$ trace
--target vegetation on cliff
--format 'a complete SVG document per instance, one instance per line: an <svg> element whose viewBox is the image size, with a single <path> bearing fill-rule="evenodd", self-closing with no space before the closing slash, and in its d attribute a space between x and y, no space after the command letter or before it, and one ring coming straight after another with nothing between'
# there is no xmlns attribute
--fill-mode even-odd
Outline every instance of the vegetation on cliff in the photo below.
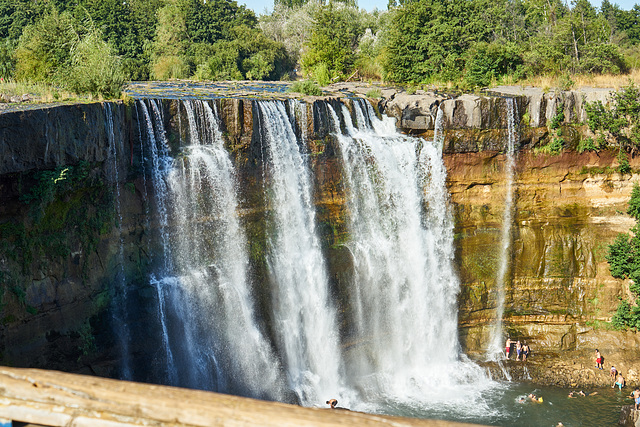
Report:
<svg viewBox="0 0 640 427"><path fill-rule="evenodd" d="M611 101L607 106L600 101L585 104L589 129L597 135L595 141L589 140L582 146L582 150L596 151L608 147L616 147L622 151L629 152L633 155L637 153L640 148L640 90L634 83L622 88L618 91L613 93Z"/></svg>
<svg viewBox="0 0 640 427"><path fill-rule="evenodd" d="M636 183L633 189L627 213L636 219L636 225L630 230L632 235L619 233L613 244L609 246L609 251L606 258L610 265L610 270L613 277L624 279L631 279L630 291L633 296L631 300L622 299L612 320L614 327L622 329L629 328L640 330L640 186Z"/></svg>

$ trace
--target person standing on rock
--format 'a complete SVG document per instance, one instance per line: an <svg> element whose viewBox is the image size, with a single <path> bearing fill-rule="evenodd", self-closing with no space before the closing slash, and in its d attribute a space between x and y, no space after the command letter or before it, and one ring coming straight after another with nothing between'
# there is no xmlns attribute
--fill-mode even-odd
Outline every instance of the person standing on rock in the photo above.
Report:
<svg viewBox="0 0 640 427"><path fill-rule="evenodd" d="M518 340L516 343L516 351L517 355L516 360L519 361L521 357L522 353L522 346L520 341Z"/></svg>
<svg viewBox="0 0 640 427"><path fill-rule="evenodd" d="M612 364L610 371L610 376L611 380L615 382L617 375L617 370Z"/></svg>
<svg viewBox="0 0 640 427"><path fill-rule="evenodd" d="M639 409L640 405L640 388L636 387L629 397L634 399L634 403L635 403L634 409L637 411Z"/></svg>
<svg viewBox="0 0 640 427"><path fill-rule="evenodd" d="M602 358L601 354L598 349L595 350L596 364L596 368L600 369L601 370L603 369L602 365L603 361L603 356Z"/></svg>
<svg viewBox="0 0 640 427"><path fill-rule="evenodd" d="M505 351L506 359L509 359L510 355L510 350L512 343L512 342L510 339L510 337L508 337L505 344Z"/></svg>
<svg viewBox="0 0 640 427"><path fill-rule="evenodd" d="M529 345L527 343L523 343L522 350L523 357L523 361L526 361L529 355L530 351Z"/></svg>
<svg viewBox="0 0 640 427"><path fill-rule="evenodd" d="M615 383L612 387L613 388L615 388L615 386L618 386L620 390L625 386L625 380L621 373L618 373L618 376Z"/></svg>

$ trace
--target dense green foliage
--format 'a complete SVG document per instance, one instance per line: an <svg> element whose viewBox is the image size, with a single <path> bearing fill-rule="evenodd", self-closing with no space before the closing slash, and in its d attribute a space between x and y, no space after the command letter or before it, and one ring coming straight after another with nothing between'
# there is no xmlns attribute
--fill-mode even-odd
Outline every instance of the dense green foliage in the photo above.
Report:
<svg viewBox="0 0 640 427"><path fill-rule="evenodd" d="M258 27L258 19L252 11L232 0L46 0L36 2L29 0L0 0L0 77L23 81L48 83L82 93L91 93L112 96L118 93L123 81L127 79L136 80L177 78L226 79L277 79L287 75L294 66L283 44L266 37Z"/></svg>
<svg viewBox="0 0 640 427"><path fill-rule="evenodd" d="M358 8L355 1L297 0L274 0L274 12L257 17L252 11L232 0L0 0L0 77L49 83L91 93L113 94L122 79L139 80L181 78L214 79L288 79L295 69L321 84L348 79L384 80L401 83L453 82L464 88L482 87L497 82L511 82L537 75L563 76L568 88L572 84L570 76L576 74L625 73L640 62L640 5L626 11L606 0L597 9L586 0L408 0L391 1L389 11L368 12ZM74 69L93 59L93 65ZM94 62L99 57L105 58L105 65Z"/></svg>
<svg viewBox="0 0 640 427"><path fill-rule="evenodd" d="M622 151L634 154L640 149L640 89L632 83L628 86L622 88L613 94L610 103L604 104L600 101L585 104L585 109L590 130L595 133L598 144L598 148L615 147Z"/></svg>
<svg viewBox="0 0 640 427"><path fill-rule="evenodd" d="M352 70L354 62L353 52L357 46L358 34L358 29L353 26L350 17L331 3L327 6L322 6L315 15L315 19L312 28L311 36L307 44L307 49L302 58L302 66L308 70L313 70L324 66L331 73L331 78L338 77L343 77Z"/></svg>
<svg viewBox="0 0 640 427"><path fill-rule="evenodd" d="M630 289L633 296L633 301L622 300L617 310L612 319L612 324L617 328L627 328L640 329L640 186L635 183L631 196L627 213L636 219L636 226L631 229L632 235L624 234L619 234L613 243L609 247L609 251L606 258L609 263L612 276L618 278L629 279L633 280Z"/></svg>
<svg viewBox="0 0 640 427"><path fill-rule="evenodd" d="M387 80L403 82L423 82L435 79L454 81L461 78L469 85L486 85L493 79L511 75L514 79L541 74L586 73L610 73L617 74L628 71L628 66L619 45L626 47L636 46L638 41L625 35L635 32L640 22L632 24L635 11L626 12L606 2L599 12L585 0L576 0L569 6L558 0L418 0L404 2L392 12L394 16L389 30L384 65Z"/></svg>

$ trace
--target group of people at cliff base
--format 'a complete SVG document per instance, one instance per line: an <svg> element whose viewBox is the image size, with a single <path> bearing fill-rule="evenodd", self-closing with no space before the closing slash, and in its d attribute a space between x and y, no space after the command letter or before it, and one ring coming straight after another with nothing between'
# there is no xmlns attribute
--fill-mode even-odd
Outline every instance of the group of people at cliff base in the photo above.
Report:
<svg viewBox="0 0 640 427"><path fill-rule="evenodd" d="M510 358L511 351L511 347L515 344L516 356L516 361L526 361L529 356L530 356L531 352L529 345L525 342L521 342L520 340L514 341L509 338L507 338L505 345L505 353L506 359Z"/></svg>
<svg viewBox="0 0 640 427"><path fill-rule="evenodd" d="M610 378L613 382L610 388L614 388L617 386L620 390L626 386L626 381L621 372L617 370L613 364L610 369ZM640 388L636 387L631 393L628 397L634 399L634 406L635 410L640 410ZM601 354L597 348L595 351L596 364L596 368L602 370L603 368L604 357Z"/></svg>
<svg viewBox="0 0 640 427"><path fill-rule="evenodd" d="M612 388L619 387L619 390L626 386L626 381L622 374L612 364L610 371L610 377L614 382L611 387ZM640 409L640 387L636 387L631 393L628 397L634 400L634 408L636 411ZM604 360L596 348L596 360L600 356L601 362ZM598 364L595 366L598 367Z"/></svg>
<svg viewBox="0 0 640 427"><path fill-rule="evenodd" d="M610 378L612 382L611 388L619 387L620 390L626 386L626 381L621 372L617 370L613 364L610 369ZM602 371L603 368L604 358L598 349L595 349L595 357L596 363L595 367Z"/></svg>

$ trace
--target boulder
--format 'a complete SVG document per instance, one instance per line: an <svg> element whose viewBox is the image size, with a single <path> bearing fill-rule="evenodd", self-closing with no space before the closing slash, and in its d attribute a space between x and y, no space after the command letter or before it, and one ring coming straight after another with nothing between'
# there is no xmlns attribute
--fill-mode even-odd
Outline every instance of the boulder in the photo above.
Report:
<svg viewBox="0 0 640 427"><path fill-rule="evenodd" d="M640 411L635 410L633 405L626 405L621 408L620 416L619 418L618 425L626 427L640 427Z"/></svg>

